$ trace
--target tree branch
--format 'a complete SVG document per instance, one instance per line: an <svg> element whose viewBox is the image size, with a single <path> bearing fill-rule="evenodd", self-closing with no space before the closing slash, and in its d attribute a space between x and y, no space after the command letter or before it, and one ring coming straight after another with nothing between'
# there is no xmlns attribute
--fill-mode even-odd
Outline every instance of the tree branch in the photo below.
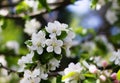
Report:
<svg viewBox="0 0 120 83"><path fill-rule="evenodd" d="M6 69L9 73L14 72L12 73L17 73L17 71L10 69L5 66L2 65L2 63L0 63L0 68Z"/></svg>
<svg viewBox="0 0 120 83"><path fill-rule="evenodd" d="M0 8L10 7L14 7L19 4L22 0L19 1L15 3L2 5L1 3Z"/></svg>
<svg viewBox="0 0 120 83"><path fill-rule="evenodd" d="M70 0L65 0L64 2L60 2L60 6L57 7L53 9L51 9L51 12L54 11L58 10L65 7L70 4L71 4ZM10 15L4 16L4 18L15 19L23 19L24 16L27 16L23 14L24 15ZM36 13L37 14L30 13L32 14L28 14L28 16L30 16L32 18L41 16L49 12L46 10L45 11ZM57 2L56 4L58 4ZM52 3L51 5L53 5Z"/></svg>

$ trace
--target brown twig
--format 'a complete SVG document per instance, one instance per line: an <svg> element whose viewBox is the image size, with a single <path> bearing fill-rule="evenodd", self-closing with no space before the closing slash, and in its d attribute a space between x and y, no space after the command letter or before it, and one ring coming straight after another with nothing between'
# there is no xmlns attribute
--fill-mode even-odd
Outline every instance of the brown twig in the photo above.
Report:
<svg viewBox="0 0 120 83"><path fill-rule="evenodd" d="M64 2L60 2L60 5L57 7L53 9L51 9L51 12L54 11L58 10L65 7L70 4L71 4L70 0L65 0ZM17 15L8 15L4 16L4 18L13 19L24 19L22 18L26 15L22 14L24 15L19 15L15 14ZM34 14L33 13L29 14L27 15L32 18L41 16L49 12L46 10L45 11ZM58 3L57 2L57 4L58 4ZM51 5L52 5L52 4L51 3Z"/></svg>
<svg viewBox="0 0 120 83"><path fill-rule="evenodd" d="M12 72L16 73L18 72L7 67L2 65L2 63L0 63L0 68L6 69L8 72Z"/></svg>

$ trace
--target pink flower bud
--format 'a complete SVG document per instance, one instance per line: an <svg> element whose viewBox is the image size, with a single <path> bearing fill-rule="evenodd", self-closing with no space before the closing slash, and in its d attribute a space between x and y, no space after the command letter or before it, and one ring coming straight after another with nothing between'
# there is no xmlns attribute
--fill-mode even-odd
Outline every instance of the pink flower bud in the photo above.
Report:
<svg viewBox="0 0 120 83"><path fill-rule="evenodd" d="M103 60L102 63L102 65L104 68L108 66L108 64L106 60Z"/></svg>
<svg viewBox="0 0 120 83"><path fill-rule="evenodd" d="M120 81L118 80L114 80L114 83L120 83Z"/></svg>
<svg viewBox="0 0 120 83"><path fill-rule="evenodd" d="M106 77L104 75L100 75L100 78L102 81L106 81Z"/></svg>
<svg viewBox="0 0 120 83"><path fill-rule="evenodd" d="M97 73L97 69L98 70L96 66L94 65L90 65L89 68L89 72L91 73L95 73L93 74Z"/></svg>
<svg viewBox="0 0 120 83"><path fill-rule="evenodd" d="M111 76L111 78L115 80L116 78L116 73L112 73Z"/></svg>

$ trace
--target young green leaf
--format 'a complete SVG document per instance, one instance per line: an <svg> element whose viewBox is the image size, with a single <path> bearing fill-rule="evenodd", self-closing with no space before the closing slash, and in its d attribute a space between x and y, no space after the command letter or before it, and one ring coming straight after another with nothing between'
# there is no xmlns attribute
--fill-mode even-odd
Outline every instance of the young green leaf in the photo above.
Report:
<svg viewBox="0 0 120 83"><path fill-rule="evenodd" d="M50 11L50 9L48 5L46 0L39 0L39 3L44 7L48 10L46 11Z"/></svg>
<svg viewBox="0 0 120 83"><path fill-rule="evenodd" d="M117 73L117 80L120 80L120 69Z"/></svg>

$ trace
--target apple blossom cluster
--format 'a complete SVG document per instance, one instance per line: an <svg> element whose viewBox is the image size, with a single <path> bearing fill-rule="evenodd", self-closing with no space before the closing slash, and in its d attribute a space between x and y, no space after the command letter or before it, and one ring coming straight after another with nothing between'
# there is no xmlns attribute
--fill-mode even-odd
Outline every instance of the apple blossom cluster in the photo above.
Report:
<svg viewBox="0 0 120 83"><path fill-rule="evenodd" d="M107 67L103 65L104 69L102 70L100 70L97 66L93 64L89 64L85 61L82 61L81 65L79 62L75 64L73 63L71 63L67 66L69 67L64 69L64 73L62 77L62 81L66 83L89 83L87 82L94 83L108 83L106 82L111 83L119 83L120 81L118 78L118 74L117 76L118 73L113 72L113 71L108 69L108 70L104 68Z"/></svg>
<svg viewBox="0 0 120 83"><path fill-rule="evenodd" d="M25 24L24 32L31 36L32 34L37 32L38 29L40 29L41 25L36 19L30 19L32 20L27 20Z"/></svg>
<svg viewBox="0 0 120 83"><path fill-rule="evenodd" d="M72 45L72 41L75 36L76 35L72 32L71 28L69 28L67 24L61 23L57 21L52 22L54 23L50 22L49 22L47 26L43 29L37 32L34 32L31 37L31 40L29 40L25 42L30 51L27 55L22 57L22 58L18 60L18 64L20 65L20 69L17 71L22 72L24 72L23 79L19 82L22 83L38 83L42 80L46 80L48 76L48 73L50 73L50 71L54 71L55 70L59 67L61 58L62 58L62 55L70 56L70 49ZM33 26L36 27L37 27L37 24Z"/></svg>

